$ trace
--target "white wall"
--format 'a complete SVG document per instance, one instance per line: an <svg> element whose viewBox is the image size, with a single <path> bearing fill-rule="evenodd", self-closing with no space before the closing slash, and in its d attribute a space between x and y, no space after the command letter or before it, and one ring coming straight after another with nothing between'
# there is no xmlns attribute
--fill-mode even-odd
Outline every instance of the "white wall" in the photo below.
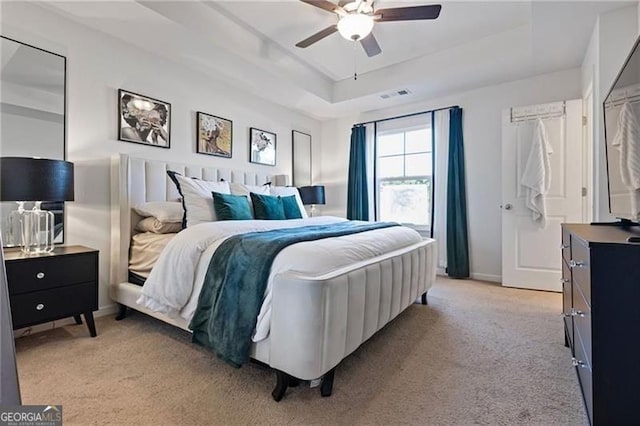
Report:
<svg viewBox="0 0 640 426"><path fill-rule="evenodd" d="M441 98L417 103L400 108L387 109L323 123L322 128L322 165L321 182L326 185L327 203L322 210L323 214L344 216L346 212L346 191L349 151L350 129L354 123L459 104L463 108L463 112L469 219L471 273L475 278L499 281L501 276L501 195L501 115L503 110L510 107L581 98L581 70L577 68L569 70L478 89Z"/></svg>
<svg viewBox="0 0 640 426"><path fill-rule="evenodd" d="M582 66L582 85L584 94L590 82L593 81L593 190L594 201L593 212L594 221L611 221L615 219L609 215L605 146L602 104L638 36L638 5L633 5L600 15L595 25L591 38Z"/></svg>
<svg viewBox="0 0 640 426"><path fill-rule="evenodd" d="M153 158L246 170L260 170L266 173L291 173L291 130L295 129L311 134L314 141L320 141L320 123L308 117L230 87L219 79L190 70L181 65L159 57L78 24L33 4L2 2L2 34L63 55L67 56L68 100L68 160L75 163L75 202L69 203L66 227L68 243L86 245L100 250L100 303L102 307L111 304L106 290L109 282L110 242L110 190L109 157L118 153L128 153ZM172 106L171 149L167 150L117 141L117 88L122 88L170 102ZM195 153L195 111L203 111L234 120L233 159L224 159ZM251 126L277 132L277 167L272 167L248 164L248 133ZM320 169L316 163L314 170Z"/></svg>

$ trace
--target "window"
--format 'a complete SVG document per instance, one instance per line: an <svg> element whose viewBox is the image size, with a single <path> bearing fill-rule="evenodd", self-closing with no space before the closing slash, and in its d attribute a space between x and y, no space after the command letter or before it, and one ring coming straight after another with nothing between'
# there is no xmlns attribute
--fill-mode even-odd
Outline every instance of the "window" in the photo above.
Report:
<svg viewBox="0 0 640 426"><path fill-rule="evenodd" d="M385 221L394 221L411 226L424 235L429 236L431 229L433 166L433 152L431 127L422 127L384 132L378 132L376 143L376 186L377 212L378 220Z"/></svg>

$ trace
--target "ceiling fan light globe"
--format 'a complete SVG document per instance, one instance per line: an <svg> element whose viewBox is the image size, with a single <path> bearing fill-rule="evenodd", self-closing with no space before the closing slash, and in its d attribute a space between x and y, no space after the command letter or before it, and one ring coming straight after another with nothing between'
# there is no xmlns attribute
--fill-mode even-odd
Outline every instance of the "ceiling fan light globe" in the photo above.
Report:
<svg viewBox="0 0 640 426"><path fill-rule="evenodd" d="M342 37L351 41L357 41L363 39L372 31L374 24L373 18L370 16L362 14L349 14L349 15L342 17L337 24L338 30Z"/></svg>

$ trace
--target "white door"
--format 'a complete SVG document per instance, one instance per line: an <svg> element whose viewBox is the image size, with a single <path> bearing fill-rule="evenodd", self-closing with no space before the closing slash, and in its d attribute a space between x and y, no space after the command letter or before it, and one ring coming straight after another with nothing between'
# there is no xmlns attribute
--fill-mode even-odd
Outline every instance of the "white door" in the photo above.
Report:
<svg viewBox="0 0 640 426"><path fill-rule="evenodd" d="M562 292L561 277L561 222L582 222L582 100L571 101L509 109L503 112L502 141L502 282L503 286ZM524 191L520 181L532 145L535 119L526 119L534 116L552 117L543 119L553 152L550 156L551 174L551 185L546 197L546 226L542 227L533 221L531 213L525 205ZM567 113L561 115L563 107Z"/></svg>
<svg viewBox="0 0 640 426"><path fill-rule="evenodd" d="M593 219L593 186L591 179L593 168L593 114L594 107L593 100L593 84L589 83L586 93L583 99L583 178L582 186L586 189L586 196L582 196L583 202L583 222L591 222Z"/></svg>

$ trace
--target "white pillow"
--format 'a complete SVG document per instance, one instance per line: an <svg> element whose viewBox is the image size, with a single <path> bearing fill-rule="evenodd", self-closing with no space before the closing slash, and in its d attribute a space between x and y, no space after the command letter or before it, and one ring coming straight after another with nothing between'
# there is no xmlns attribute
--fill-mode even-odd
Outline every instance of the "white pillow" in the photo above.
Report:
<svg viewBox="0 0 640 426"><path fill-rule="evenodd" d="M249 196L250 193L254 193L262 195L270 195L270 190L269 185L263 185L257 186L251 185L247 185L231 182L229 185L231 194L236 195L242 195Z"/></svg>
<svg viewBox="0 0 640 426"><path fill-rule="evenodd" d="M182 203L173 201L158 201L156 202L148 202L134 207L134 211L143 217L154 217L163 222L182 222L184 213Z"/></svg>
<svg viewBox="0 0 640 426"><path fill-rule="evenodd" d="M294 195L298 204L301 214L303 218L307 218L308 216L307 212L301 199L298 189L294 187L271 186L270 191L270 195L283 196L289 196Z"/></svg>
<svg viewBox="0 0 640 426"><path fill-rule="evenodd" d="M216 221L217 217L214 208L212 192L216 192L224 194L230 194L229 182L224 181L218 182L208 181L192 178L188 178L176 173L172 173L174 177L177 188L183 199L183 203L185 219L184 225L188 227L207 222Z"/></svg>

